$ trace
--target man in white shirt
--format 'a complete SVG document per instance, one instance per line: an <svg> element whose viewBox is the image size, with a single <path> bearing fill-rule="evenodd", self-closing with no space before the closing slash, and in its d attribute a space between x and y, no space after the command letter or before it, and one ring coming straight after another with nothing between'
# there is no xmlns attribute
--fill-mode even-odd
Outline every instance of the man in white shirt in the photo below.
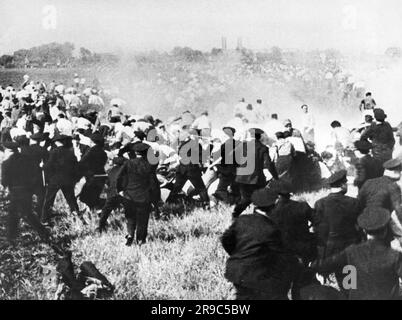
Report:
<svg viewBox="0 0 402 320"><path fill-rule="evenodd" d="M303 137L306 143L310 141L314 143L315 139L315 131L314 133L315 121L313 115L309 112L309 108L308 106L304 104L301 108L302 108L303 112L301 117L303 129L302 130Z"/></svg>
<svg viewBox="0 0 402 320"><path fill-rule="evenodd" d="M66 119L64 114L62 113L60 113L57 120L56 127L60 133L61 135L72 136L73 132L73 126L72 122Z"/></svg>
<svg viewBox="0 0 402 320"><path fill-rule="evenodd" d="M202 137L209 137L211 134L211 122L209 118L208 117L208 111L206 111L202 113L201 116L196 119L195 120L192 125L191 127L195 129L200 131Z"/></svg>

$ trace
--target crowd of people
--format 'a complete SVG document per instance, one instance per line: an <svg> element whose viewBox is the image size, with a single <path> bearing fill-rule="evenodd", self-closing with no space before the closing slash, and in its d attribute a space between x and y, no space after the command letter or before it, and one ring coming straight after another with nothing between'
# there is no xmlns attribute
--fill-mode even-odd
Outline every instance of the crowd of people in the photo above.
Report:
<svg viewBox="0 0 402 320"><path fill-rule="evenodd" d="M295 129L290 119L279 121L277 114L268 115L260 98L253 104L241 99L234 109L234 119L221 129L213 128L207 110L197 117L189 110L165 122L150 115L131 115L124 112L125 100L114 98L106 105L97 87L86 88L77 80L69 88L63 84L35 82L25 75L22 86L8 86L0 90L1 147L4 153L0 182L8 191L7 239L11 246L17 244L19 219L24 218L46 243L57 244L57 234L50 233L55 222L53 208L57 193L61 190L73 217L85 225L87 213L99 218L98 232L107 232L108 218L115 209L123 208L127 223L126 246L146 243L150 214L158 218L163 203L172 204L187 200L208 210L220 202L235 206L232 211L233 225L223 234L222 243L229 255L226 276L236 286L238 299L287 299L289 290L294 300L300 298L313 279L305 274L318 273L326 275L334 272L342 293L348 293L351 298L395 298L400 274L400 254L391 247L392 240L402 238L401 193L398 183L402 161L393 158L395 129L387 122L384 110L378 108L369 94L360 107L365 113L365 121L351 132L338 121L332 122L333 149L318 154L315 149L315 121L306 104L301 106L302 129ZM327 185L331 190L330 195L318 201L312 209L307 203L292 201L291 194L321 189ZM358 269L358 288L351 292L342 287L342 266L351 263ZM355 175L354 185L360 189L357 199L347 196L347 176ZM242 215L252 203L255 207L253 215Z"/></svg>

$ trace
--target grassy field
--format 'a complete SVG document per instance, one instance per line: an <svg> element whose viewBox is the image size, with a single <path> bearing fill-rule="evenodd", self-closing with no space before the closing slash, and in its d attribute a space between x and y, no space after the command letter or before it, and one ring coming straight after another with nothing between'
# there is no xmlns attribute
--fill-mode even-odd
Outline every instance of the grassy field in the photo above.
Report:
<svg viewBox="0 0 402 320"><path fill-rule="evenodd" d="M114 214L109 220L111 227L106 234L99 235L95 230L98 219L86 217L89 223L86 227L79 222L75 222L66 214L67 208L64 199L59 197L56 211L62 213L54 230L60 237L67 236L72 239L73 262L76 267L84 261L92 261L116 288L112 299L143 299L147 300L160 299L185 299L227 300L234 299L234 291L232 286L224 277L225 264L227 257L220 243L220 236L231 223L231 207L219 206L209 211L198 209L186 214L163 220L150 219L148 243L142 246L124 247L125 221L121 213ZM48 246L39 244L28 228L24 225L18 248L10 250L4 247L0 250L0 299L52 299L56 286L44 275L42 266L56 266L56 257ZM295 197L307 201L312 205L327 192L322 192ZM5 208L1 208L0 236L4 236L4 212Z"/></svg>

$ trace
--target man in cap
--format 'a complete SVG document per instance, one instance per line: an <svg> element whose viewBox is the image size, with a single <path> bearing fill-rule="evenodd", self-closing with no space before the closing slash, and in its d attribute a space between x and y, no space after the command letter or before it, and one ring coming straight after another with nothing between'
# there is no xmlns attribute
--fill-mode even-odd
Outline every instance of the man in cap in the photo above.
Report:
<svg viewBox="0 0 402 320"><path fill-rule="evenodd" d="M50 151L48 161L45 163L44 168L47 184L44 204L43 206L41 220L47 223L50 219L50 210L54 203L58 191L61 190L69 206L72 213L78 214L82 219L75 195L74 189L75 185L79 178L78 163L72 147L71 137L56 135L53 139L55 146L55 148Z"/></svg>
<svg viewBox="0 0 402 320"><path fill-rule="evenodd" d="M243 215L238 218L232 224L224 233L221 240L224 249L230 256L226 264L226 269L225 276L227 280L233 283L236 289L236 298L239 300L288 300L287 295L293 281L296 277L297 271L297 259L293 256L287 253L282 243L281 233L274 222L269 216L274 207L277 200L277 194L268 189L262 189L255 192L252 196L252 200L256 208L253 214L249 215Z"/></svg>
<svg viewBox="0 0 402 320"><path fill-rule="evenodd" d="M104 137L98 132L92 134L90 138L92 145L82 157L78 165L80 175L85 177L86 181L79 196L80 201L84 203L92 210L104 207L100 200L100 195L104 186L106 178L105 167L107 160L107 155L104 149Z"/></svg>
<svg viewBox="0 0 402 320"><path fill-rule="evenodd" d="M382 164L388 160L392 159L393 149L395 144L395 140L392 127L389 123L384 120L388 117L387 116L382 109L374 109L374 115L376 122L371 125L366 131L361 134L361 140L371 140L373 147L372 152L374 158L379 160Z"/></svg>
<svg viewBox="0 0 402 320"><path fill-rule="evenodd" d="M356 270L357 281L354 289L348 290L348 300L393 300L400 299L400 280L402 277L402 254L391 247L390 243L392 239L390 228L391 215L389 211L385 209L376 207L369 207L364 210L363 214L359 216L358 221L359 227L364 230L368 237L368 241L350 246L340 253L323 261L319 261L314 267L318 272L325 275L337 270L342 269L346 266L353 266Z"/></svg>
<svg viewBox="0 0 402 320"><path fill-rule="evenodd" d="M356 227L357 223L357 219L360 213L359 208L359 203L357 199L346 196L347 190L347 174L346 170L342 170L333 174L327 181L331 189L331 193L327 196L317 201L315 205L315 213L313 218L314 222L313 225L318 238L318 254L320 258L324 259L335 254L340 252L350 245L361 242L361 235ZM342 270L336 270L335 274L339 285L341 284L342 274Z"/></svg>
<svg viewBox="0 0 402 320"><path fill-rule="evenodd" d="M245 141L236 148L236 159L243 157L241 163L238 163L235 182L239 184L241 198L235 207L233 213L233 218L238 218L245 209L251 204L251 197L254 191L265 187L267 183L267 176L270 174L274 179L278 179L278 175L275 166L270 157L268 147L264 145L261 141L262 136L264 132L260 129L254 128L249 130L251 137L251 141Z"/></svg>
<svg viewBox="0 0 402 320"><path fill-rule="evenodd" d="M289 119L287 119L283 121L283 125L287 131L289 131L291 137L302 138L302 134L301 133L298 129L294 128L291 120Z"/></svg>
<svg viewBox="0 0 402 320"><path fill-rule="evenodd" d="M191 182L195 189L194 194L199 194L202 202L204 206L209 206L209 198L206 187L202 179L202 172L201 168L203 161L203 149L199 142L192 138L190 134L190 127L184 126L181 133L181 142L178 148L178 154L180 158L180 163L176 171L176 179L173 188L166 201L169 202L173 202L187 181L188 180Z"/></svg>
<svg viewBox="0 0 402 320"><path fill-rule="evenodd" d="M354 143L355 149L355 155L357 159L354 165L356 170L354 184L360 190L364 184L367 180L374 179L382 176L384 171L380 161L376 160L370 155L370 151L372 147L371 142L359 140Z"/></svg>
<svg viewBox="0 0 402 320"><path fill-rule="evenodd" d="M146 242L148 223L151 210L151 197L152 169L147 159L149 145L140 142L133 145L132 152L136 153L127 161L126 161L117 175L117 184L121 186L122 194L124 197L125 214L127 219L127 228L126 245L131 246L134 241L134 235L136 232L136 241L138 245Z"/></svg>
<svg viewBox="0 0 402 320"><path fill-rule="evenodd" d="M48 232L36 216L32 213L32 192L35 182L32 173L34 170L31 159L25 155L21 154L18 149L19 148L19 144L15 142L4 142L4 148L11 150L11 156L4 161L3 161L1 169L1 181L4 188L8 188L10 201L7 219L7 239L12 245L16 239L18 232L18 226L20 218L21 217L36 230L43 241L49 241L50 236Z"/></svg>
<svg viewBox="0 0 402 320"><path fill-rule="evenodd" d="M239 193L238 186L235 181L236 177L236 165L235 152L233 152L238 146L240 142L234 138L236 131L233 127L224 127L223 129L224 133L229 137L220 147L221 163L217 166L217 170L219 179L219 183L216 191L214 195L218 200L225 201L230 203L229 198L228 188L230 187L234 197L238 197Z"/></svg>
<svg viewBox="0 0 402 320"><path fill-rule="evenodd" d="M313 116L311 112L309 112L309 107L305 104L300 107L303 111L301 118L303 126L303 137L306 142L310 141L313 142L315 141L315 121Z"/></svg>
<svg viewBox="0 0 402 320"><path fill-rule="evenodd" d="M30 144L25 147L21 149L21 153L31 159L34 171L31 173L33 177L33 193L37 198L37 202L38 214L40 217L42 210L45 193L45 189L46 185L44 177L43 166L47 160L49 155L46 149L39 144L44 141L46 136L42 133L37 133L30 136Z"/></svg>
<svg viewBox="0 0 402 320"><path fill-rule="evenodd" d="M402 201L401 196L401 189L397 182L401 179L402 159L393 159L384 163L383 167L385 170L382 177L368 180L359 191L358 198L361 210L371 207L378 207L383 208L393 213L392 216L392 225L395 236L398 238L402 238L402 228L400 224L402 220L402 210L401 205Z"/></svg>
<svg viewBox="0 0 402 320"><path fill-rule="evenodd" d="M313 209L309 206L307 202L302 202L291 200L292 189L292 185L282 180L278 180L276 181L272 181L269 185L269 189L278 194L278 200L274 209L270 212L269 216L276 224L281 231L283 243L289 252L293 252L302 262L306 266L317 257L317 243L315 235L309 231L310 226L313 222Z"/></svg>
<svg viewBox="0 0 402 320"><path fill-rule="evenodd" d="M123 198L119 194L120 190L120 186L118 184L118 177L126 160L125 158L121 157L115 157L113 160L113 166L108 172L108 176L107 183L108 185L106 202L105 203L100 214L99 226L98 229L100 233L106 231L107 220L113 210L116 210L123 202Z"/></svg>

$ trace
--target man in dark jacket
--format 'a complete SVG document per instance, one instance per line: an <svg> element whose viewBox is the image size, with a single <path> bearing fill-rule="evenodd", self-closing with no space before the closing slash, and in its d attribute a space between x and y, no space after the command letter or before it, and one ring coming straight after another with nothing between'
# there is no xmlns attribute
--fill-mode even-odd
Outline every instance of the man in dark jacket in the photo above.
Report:
<svg viewBox="0 0 402 320"><path fill-rule="evenodd" d="M128 232L126 245L131 246L134 240L134 233L136 233L136 243L141 244L146 242L148 223L151 210L151 196L152 170L147 158L147 154L149 149L149 145L140 142L135 144L132 149L136 153L137 157L126 161L122 168L119 172L117 180L118 185L123 180L127 182L122 186L125 208L125 213L127 220L127 230Z"/></svg>
<svg viewBox="0 0 402 320"><path fill-rule="evenodd" d="M244 157L238 167L237 169L235 182L239 184L241 198L235 207L233 213L233 218L238 218L245 209L251 204L251 197L254 191L265 187L267 182L266 175L267 175L266 170L270 173L274 179L278 179L278 175L274 164L270 159L268 147L266 146L260 141L263 133L263 131L259 129L250 129L249 131L251 135L251 140L243 143L235 150L237 159L240 159L239 152L243 158Z"/></svg>
<svg viewBox="0 0 402 320"><path fill-rule="evenodd" d="M216 191L214 195L218 200L225 201L230 203L229 198L228 188L230 187L234 197L237 197L239 194L238 186L235 181L236 177L236 165L235 152L233 152L238 146L240 142L234 139L235 129L231 127L224 127L223 130L228 137L228 139L222 144L220 149L221 163L217 166L217 170L219 179L219 183Z"/></svg>
<svg viewBox="0 0 402 320"><path fill-rule="evenodd" d="M123 198L119 195L120 187L118 184L118 177L126 160L121 157L117 157L112 160L114 165L108 173L108 185L106 202L100 214L99 228L99 232L103 232L106 231L106 226L107 220L113 210L116 210L123 202Z"/></svg>
<svg viewBox="0 0 402 320"><path fill-rule="evenodd" d="M383 175L384 170L380 161L375 159L370 155L371 145L368 141L359 140L355 142L355 146L356 150L355 152L357 159L355 166L356 170L354 184L360 190L366 181L372 179L380 177Z"/></svg>
<svg viewBox="0 0 402 320"><path fill-rule="evenodd" d="M372 143L373 147L372 153L374 158L382 162L381 164L391 159L392 159L393 149L395 144L395 140L392 128L389 123L384 120L388 117L387 116L382 109L374 109L374 114L376 122L371 125L361 136L361 140L366 140L370 139Z"/></svg>
<svg viewBox="0 0 402 320"><path fill-rule="evenodd" d="M50 238L50 234L40 222L38 218L32 213L32 195L34 184L34 177L32 173L34 169L34 164L31 158L20 153L18 149L19 145L14 142L5 142L4 147L12 151L10 157L3 162L1 171L2 175L1 179L3 187L9 189L9 197L10 201L9 210L7 218L7 240L13 245L18 233L18 225L21 217L36 230L43 241L49 242Z"/></svg>
<svg viewBox="0 0 402 320"><path fill-rule="evenodd" d="M397 182L400 180L402 167L402 161L399 159L394 159L386 162L383 166L385 170L384 175L379 178L368 180L359 191L358 199L360 206L360 210L371 207L378 207L383 208L395 214L392 214L391 224L396 237L401 238L402 236L402 228L400 225L400 221L402 221L402 210L401 205L402 201L401 196L401 189Z"/></svg>
<svg viewBox="0 0 402 320"><path fill-rule="evenodd" d="M30 136L31 143L28 147L22 148L21 153L26 155L32 159L34 167L34 171L32 172L34 184L33 189L33 193L37 198L37 202L38 214L40 217L42 210L45 193L45 189L46 185L44 180L43 165L47 160L49 155L47 150L43 147L39 143L45 139L45 135L41 133L37 133Z"/></svg>
<svg viewBox="0 0 402 320"><path fill-rule="evenodd" d="M292 186L284 181L278 180L273 182L269 185L269 189L278 194L278 200L274 209L270 212L269 216L276 224L281 231L283 244L287 250L297 256L303 263L306 266L312 261L316 259L317 253L317 243L315 235L309 230L313 222L313 209L309 206L307 202L302 202L291 200Z"/></svg>
<svg viewBox="0 0 402 320"><path fill-rule="evenodd" d="M257 208L254 214L241 216L233 222L229 229L225 231L221 239L223 247L230 256L227 262L225 276L236 288L238 300L287 300L287 294L296 275L297 271L297 259L293 256L286 253L281 240L281 233L274 223L269 217L270 212L275 205L277 194L267 189L262 189L257 191L253 195L253 201Z"/></svg>
<svg viewBox="0 0 402 320"><path fill-rule="evenodd" d="M209 204L209 198L206 187L202 179L202 171L201 167L202 165L203 149L199 142L198 142L190 136L189 127L185 126L182 129L182 141L179 146L178 151L180 159L180 163L176 171L176 179L173 188L166 201L167 202L173 202L180 191L188 180L191 182L195 190L193 194L199 194L203 205L207 207Z"/></svg>
<svg viewBox="0 0 402 320"><path fill-rule="evenodd" d="M44 168L47 184L44 204L41 218L42 222L49 222L50 216L50 210L53 205L57 192L61 190L69 206L72 213L79 215L82 221L82 219L74 192L75 185L79 177L78 168L78 163L76 157L72 148L71 137L61 135L57 135L53 138L56 148L50 151L48 161L45 163Z"/></svg>
<svg viewBox="0 0 402 320"><path fill-rule="evenodd" d="M340 252L350 245L361 242L361 235L357 227L357 219L359 215L359 203L357 199L346 196L347 190L347 174L346 170L342 170L335 173L328 179L328 183L331 188L331 193L327 196L317 201L315 205L314 228L318 237L318 245L319 257L325 258ZM341 276L341 269L336 274L338 281Z"/></svg>
<svg viewBox="0 0 402 320"><path fill-rule="evenodd" d="M104 149L104 137L99 133L94 133L91 138L93 145L84 155L78 165L80 175L85 177L86 181L79 196L81 202L84 203L92 210L103 206L100 200L100 195L104 187L105 181L105 167L107 160L107 155Z"/></svg>
<svg viewBox="0 0 402 320"><path fill-rule="evenodd" d="M402 254L391 248L390 241L392 238L390 230L391 213L385 209L372 207L365 209L363 213L358 219L358 225L368 234L369 241L359 244L350 246L340 253L325 260L318 263L315 267L318 272L325 275L337 270L342 269L347 265L356 267L356 287L347 291L349 300L393 300L400 299L400 287L399 283L402 276Z"/></svg>

